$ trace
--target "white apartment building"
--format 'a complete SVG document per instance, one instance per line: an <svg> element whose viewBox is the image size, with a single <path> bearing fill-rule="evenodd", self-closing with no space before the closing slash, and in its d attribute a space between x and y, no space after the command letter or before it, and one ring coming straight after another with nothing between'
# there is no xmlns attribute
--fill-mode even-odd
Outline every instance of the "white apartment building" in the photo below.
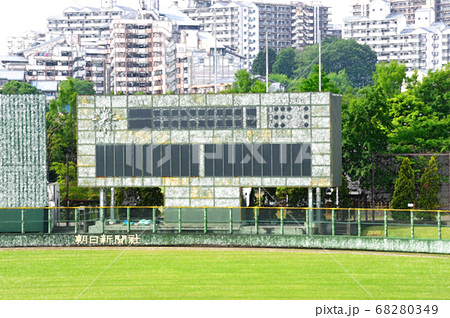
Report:
<svg viewBox="0 0 450 318"><path fill-rule="evenodd" d="M444 24L450 25L450 0L390 0L391 6L391 13L395 13L404 14L406 18L408 24L413 25L415 22L415 14L416 10L421 9L434 9L436 13L436 21L446 23ZM352 5L352 14L355 16L364 16L368 17L369 13L369 5L374 0L357 0L356 4Z"/></svg>
<svg viewBox="0 0 450 318"><path fill-rule="evenodd" d="M348 39L352 38L361 44L366 44L374 50L377 54L379 62L397 60L400 63L404 63L408 71L417 70L427 70L439 68L450 61L449 41L450 35L450 28L441 22L435 22L435 13L434 9L420 9L415 11L415 23L413 26L407 25L406 17L402 14L392 14L389 1L379 0L374 0L370 4L368 17L357 16L349 17L344 20L343 38Z"/></svg>
<svg viewBox="0 0 450 318"><path fill-rule="evenodd" d="M95 46L99 40L109 40L109 26L114 18L133 18L137 15L137 10L116 5L116 0L101 0L101 8L87 7L80 8L70 7L64 10L61 16L48 17L48 34L52 37L63 35L78 35L80 39L80 44L84 46Z"/></svg>
<svg viewBox="0 0 450 318"><path fill-rule="evenodd" d="M251 63L258 53L260 49L260 39L259 10L255 3L233 2L226 2L218 1L209 7L198 7L180 8L182 12L201 25L203 31L208 32L217 38L218 42L225 47L244 58L242 68L249 68Z"/></svg>
<svg viewBox="0 0 450 318"><path fill-rule="evenodd" d="M36 46L46 41L46 36L45 32L33 31L31 30L26 32L23 36L7 37L7 55L13 55L16 53L33 46Z"/></svg>
<svg viewBox="0 0 450 318"><path fill-rule="evenodd" d="M317 32L320 28L321 38L325 37L328 33L329 13L327 7L310 5L299 2L292 2L288 4L257 2L244 2L228 0L217 1L197 0L179 0L178 5L182 11L194 20L200 22L203 30L214 34L216 24L217 40L226 47L230 48L245 58L244 68L249 68L259 52L266 50L266 35L269 47L278 52L285 47L294 47L301 50L305 45L317 43L318 36Z"/></svg>
<svg viewBox="0 0 450 318"><path fill-rule="evenodd" d="M177 90L179 93L200 94L214 92L216 88L219 91L226 89L228 85L232 85L234 78L234 74L240 69L241 61L241 57L232 53L219 43L216 43L214 37L208 32L192 30L182 30L181 35L180 42L176 44L177 50ZM217 55L215 51L217 48Z"/></svg>

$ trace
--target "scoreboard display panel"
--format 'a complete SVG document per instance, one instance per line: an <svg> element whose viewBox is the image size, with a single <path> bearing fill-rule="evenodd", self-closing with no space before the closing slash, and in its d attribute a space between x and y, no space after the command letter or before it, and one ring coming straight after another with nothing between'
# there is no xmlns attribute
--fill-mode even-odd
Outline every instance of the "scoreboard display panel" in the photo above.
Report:
<svg viewBox="0 0 450 318"><path fill-rule="evenodd" d="M127 96L78 96L78 184L82 187L165 187L165 206L230 207L240 206L240 187L332 187L341 185L341 96L328 93L277 93L273 94L239 94Z"/></svg>

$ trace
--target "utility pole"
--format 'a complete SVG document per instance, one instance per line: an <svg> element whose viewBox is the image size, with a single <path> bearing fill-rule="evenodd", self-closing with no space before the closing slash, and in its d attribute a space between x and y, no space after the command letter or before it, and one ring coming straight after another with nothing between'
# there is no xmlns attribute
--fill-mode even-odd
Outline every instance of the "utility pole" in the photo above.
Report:
<svg viewBox="0 0 450 318"><path fill-rule="evenodd" d="M322 64L321 57L321 39L320 20L320 9L321 3L319 2L318 1L315 5L314 9L316 17L315 16L316 29L317 35L317 39L319 46L319 92L323 91L322 90L321 86L322 84L321 71L321 62Z"/></svg>
<svg viewBox="0 0 450 318"><path fill-rule="evenodd" d="M269 54L268 51L268 32L266 28L266 93L269 93L269 68L268 64L269 60L268 55Z"/></svg>
<svg viewBox="0 0 450 318"><path fill-rule="evenodd" d="M217 87L217 32L216 27L217 29L216 18L216 9L214 9L214 37L215 41L214 56L214 92L216 95L218 90Z"/></svg>

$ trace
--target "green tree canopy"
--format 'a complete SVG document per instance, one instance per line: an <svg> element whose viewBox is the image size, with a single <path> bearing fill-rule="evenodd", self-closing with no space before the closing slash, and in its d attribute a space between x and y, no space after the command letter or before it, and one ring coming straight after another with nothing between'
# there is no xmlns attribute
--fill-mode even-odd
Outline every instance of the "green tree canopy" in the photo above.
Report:
<svg viewBox="0 0 450 318"><path fill-rule="evenodd" d="M65 162L66 154L69 154L70 161L76 162L76 103L78 95L91 95L95 94L92 83L86 80L81 80L70 78L60 83L58 100L52 100L49 104L49 109L46 115L47 123L48 162Z"/></svg>
<svg viewBox="0 0 450 318"><path fill-rule="evenodd" d="M389 135L390 150L395 153L412 152L426 152L441 153L450 150L450 121L450 79L450 64L441 69L430 73L420 82L413 79L405 79L409 83L409 89L402 93L400 93L398 88L392 92L394 96L390 100L390 115L392 119L393 128ZM390 71L386 77L395 77L395 71ZM393 83L395 80L387 80L385 86L389 88L389 83ZM399 86L399 79L396 84Z"/></svg>
<svg viewBox="0 0 450 318"><path fill-rule="evenodd" d="M233 87L227 90L220 92L223 93L262 93L266 92L266 85L260 81L253 78L251 74L246 71L248 70L244 69L236 72L234 78L235 80L233 84Z"/></svg>
<svg viewBox="0 0 450 318"><path fill-rule="evenodd" d="M33 86L28 83L15 81L11 81L7 83L2 87L1 92L3 94L15 94L13 95L22 94L39 94L39 92L36 87Z"/></svg>
<svg viewBox="0 0 450 318"><path fill-rule="evenodd" d="M392 98L396 96L401 93L402 86L406 79L406 67L404 64L400 64L395 60L389 63L383 62L377 65L376 66L376 71L373 76L374 85L381 87L384 92L388 98Z"/></svg>
<svg viewBox="0 0 450 318"><path fill-rule="evenodd" d="M401 165L399 170L398 177L395 183L395 188L393 196L391 203L391 208L396 209L408 209L408 204L413 204L415 197L415 175L413 169L412 169L410 160L408 158L404 158ZM395 220L410 220L410 213L407 211L392 211L392 218Z"/></svg>
<svg viewBox="0 0 450 318"><path fill-rule="evenodd" d="M359 94L363 95L351 101L347 108L343 109L343 126L342 131L343 145L343 168L345 173L348 174L353 181L359 180L363 188L370 188L372 180L372 153L387 153L388 139L387 134L391 126L391 122L386 95L380 87L367 87ZM383 174L377 174L376 183L377 187L387 186L388 180L383 179Z"/></svg>
<svg viewBox="0 0 450 318"><path fill-rule="evenodd" d="M292 86L290 90L297 92L319 92L319 68L318 64L313 66L314 72L310 74L309 78L302 79L298 85ZM321 90L324 92L329 92L338 93L340 92L329 79L323 69L321 71Z"/></svg>
<svg viewBox="0 0 450 318"><path fill-rule="evenodd" d="M266 50L259 52L252 65L251 74L254 75L266 76ZM268 53L268 62L269 74L271 74L273 65L276 59L276 52L271 48L269 48Z"/></svg>
<svg viewBox="0 0 450 318"><path fill-rule="evenodd" d="M298 51L291 47L287 47L289 48L281 49L276 56L276 59L273 65L272 72L278 74L283 74L290 78L292 77L296 68L296 58L298 54Z"/></svg>
<svg viewBox="0 0 450 318"><path fill-rule="evenodd" d="M339 71L345 70L349 79L355 87L361 88L373 84L372 76L376 69L377 59L377 55L369 46L359 44L352 39L338 39L333 37L322 40L322 64L326 73L339 73ZM296 75L303 77L303 73L318 61L318 44L305 48L299 55L296 61L297 66Z"/></svg>

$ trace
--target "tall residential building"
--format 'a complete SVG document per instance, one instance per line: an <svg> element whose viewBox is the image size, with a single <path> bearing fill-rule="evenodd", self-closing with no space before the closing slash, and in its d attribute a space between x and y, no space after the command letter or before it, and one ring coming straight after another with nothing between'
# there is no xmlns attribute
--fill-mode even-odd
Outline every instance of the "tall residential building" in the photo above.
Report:
<svg viewBox="0 0 450 318"><path fill-rule="evenodd" d="M355 16L346 18L344 22L343 38L351 38L362 44L366 44L376 52L379 62L396 60L405 65L409 71L418 69L423 70L437 69L450 61L450 52L449 48L450 32L450 28L441 22L435 22L435 12L433 8L425 9L418 9L415 13L415 22L413 26L407 24L407 18L402 14L391 14L390 7L386 1L382 0L373 0L370 5L370 12L368 17Z"/></svg>
<svg viewBox="0 0 450 318"><path fill-rule="evenodd" d="M110 48L111 74L111 82L114 93L122 92L128 94L132 94L141 91L150 94L161 94L176 90L175 84L176 70L175 43L173 39L173 24L169 21L161 21L146 19L119 19L114 21L111 27Z"/></svg>
<svg viewBox="0 0 450 318"><path fill-rule="evenodd" d="M435 0L391 0L391 9L393 13L399 13L405 15L407 24L412 25L415 23L415 14L416 10L421 9L431 8L435 9Z"/></svg>
<svg viewBox="0 0 450 318"><path fill-rule="evenodd" d="M437 11L437 4L441 0L385 0L390 3L391 13L400 14L405 15L407 24L411 25L415 25L415 12L420 9L427 9L431 8ZM353 16L363 16L368 17L370 12L369 11L370 3L374 0L357 0L357 3L352 6L352 10ZM441 21L438 15L437 17L437 21Z"/></svg>
<svg viewBox="0 0 450 318"><path fill-rule="evenodd" d="M369 8L370 2L373 0L357 0L357 3L352 6L352 15L355 16L359 16L368 17L369 15Z"/></svg>
<svg viewBox="0 0 450 318"><path fill-rule="evenodd" d="M293 42L293 19L295 6L288 4L262 3L255 2L259 12L259 15L255 17L255 22L259 17L259 30L256 31L259 33L259 47L256 54L260 51L266 50L265 36L268 35L268 46L278 53L281 49L292 46Z"/></svg>
<svg viewBox="0 0 450 318"><path fill-rule="evenodd" d="M249 68L254 57L255 59L260 49L260 39L259 8L253 3L249 3L229 1L218 1L209 7L192 7L184 9L180 8L182 12L198 23L204 31L208 32L217 38L219 43L244 58L243 68Z"/></svg>
<svg viewBox="0 0 450 318"><path fill-rule="evenodd" d="M137 92L144 92L148 94L163 94L171 91L181 94L210 91L216 80L232 77L236 71L240 69L240 59L215 40L210 33L200 31L200 24L192 20L174 8L169 9L153 10L143 10L136 19L119 19L114 21L111 27L110 50L112 90L116 93L123 92L127 94L133 94Z"/></svg>
<svg viewBox="0 0 450 318"><path fill-rule="evenodd" d="M309 5L299 2L294 6L293 27L293 33L292 46L297 49L301 50L306 46L317 44L319 39L323 39L329 35L336 35L340 36L341 32L337 33L335 32L331 34L331 25L329 25L329 8L324 6L319 6Z"/></svg>
<svg viewBox="0 0 450 318"><path fill-rule="evenodd" d="M266 36L267 38L268 46L277 52L286 47L293 47L301 49L306 45L310 45L316 43L318 36L317 32L319 28L323 39L328 33L329 12L327 7L310 5L298 2L288 4L253 2L244 2L228 0L214 1L188 0L179 0L177 3L181 10L194 20L200 22L202 30L212 33L217 32L217 38L220 43L245 58L245 68L249 68L259 52L266 49Z"/></svg>
<svg viewBox="0 0 450 318"><path fill-rule="evenodd" d="M115 5L116 1L109 0L102 0L102 8L86 7L81 8L71 7L64 10L62 16L50 17L48 19L48 33L53 37L64 35L78 35L80 38L80 44L84 46L95 46L99 40L105 40L109 39L109 26L114 18L131 18L136 16L137 12L136 10L129 8Z"/></svg>
<svg viewBox="0 0 450 318"><path fill-rule="evenodd" d="M441 21L448 25L450 25L450 0L436 0L436 14L437 20Z"/></svg>

